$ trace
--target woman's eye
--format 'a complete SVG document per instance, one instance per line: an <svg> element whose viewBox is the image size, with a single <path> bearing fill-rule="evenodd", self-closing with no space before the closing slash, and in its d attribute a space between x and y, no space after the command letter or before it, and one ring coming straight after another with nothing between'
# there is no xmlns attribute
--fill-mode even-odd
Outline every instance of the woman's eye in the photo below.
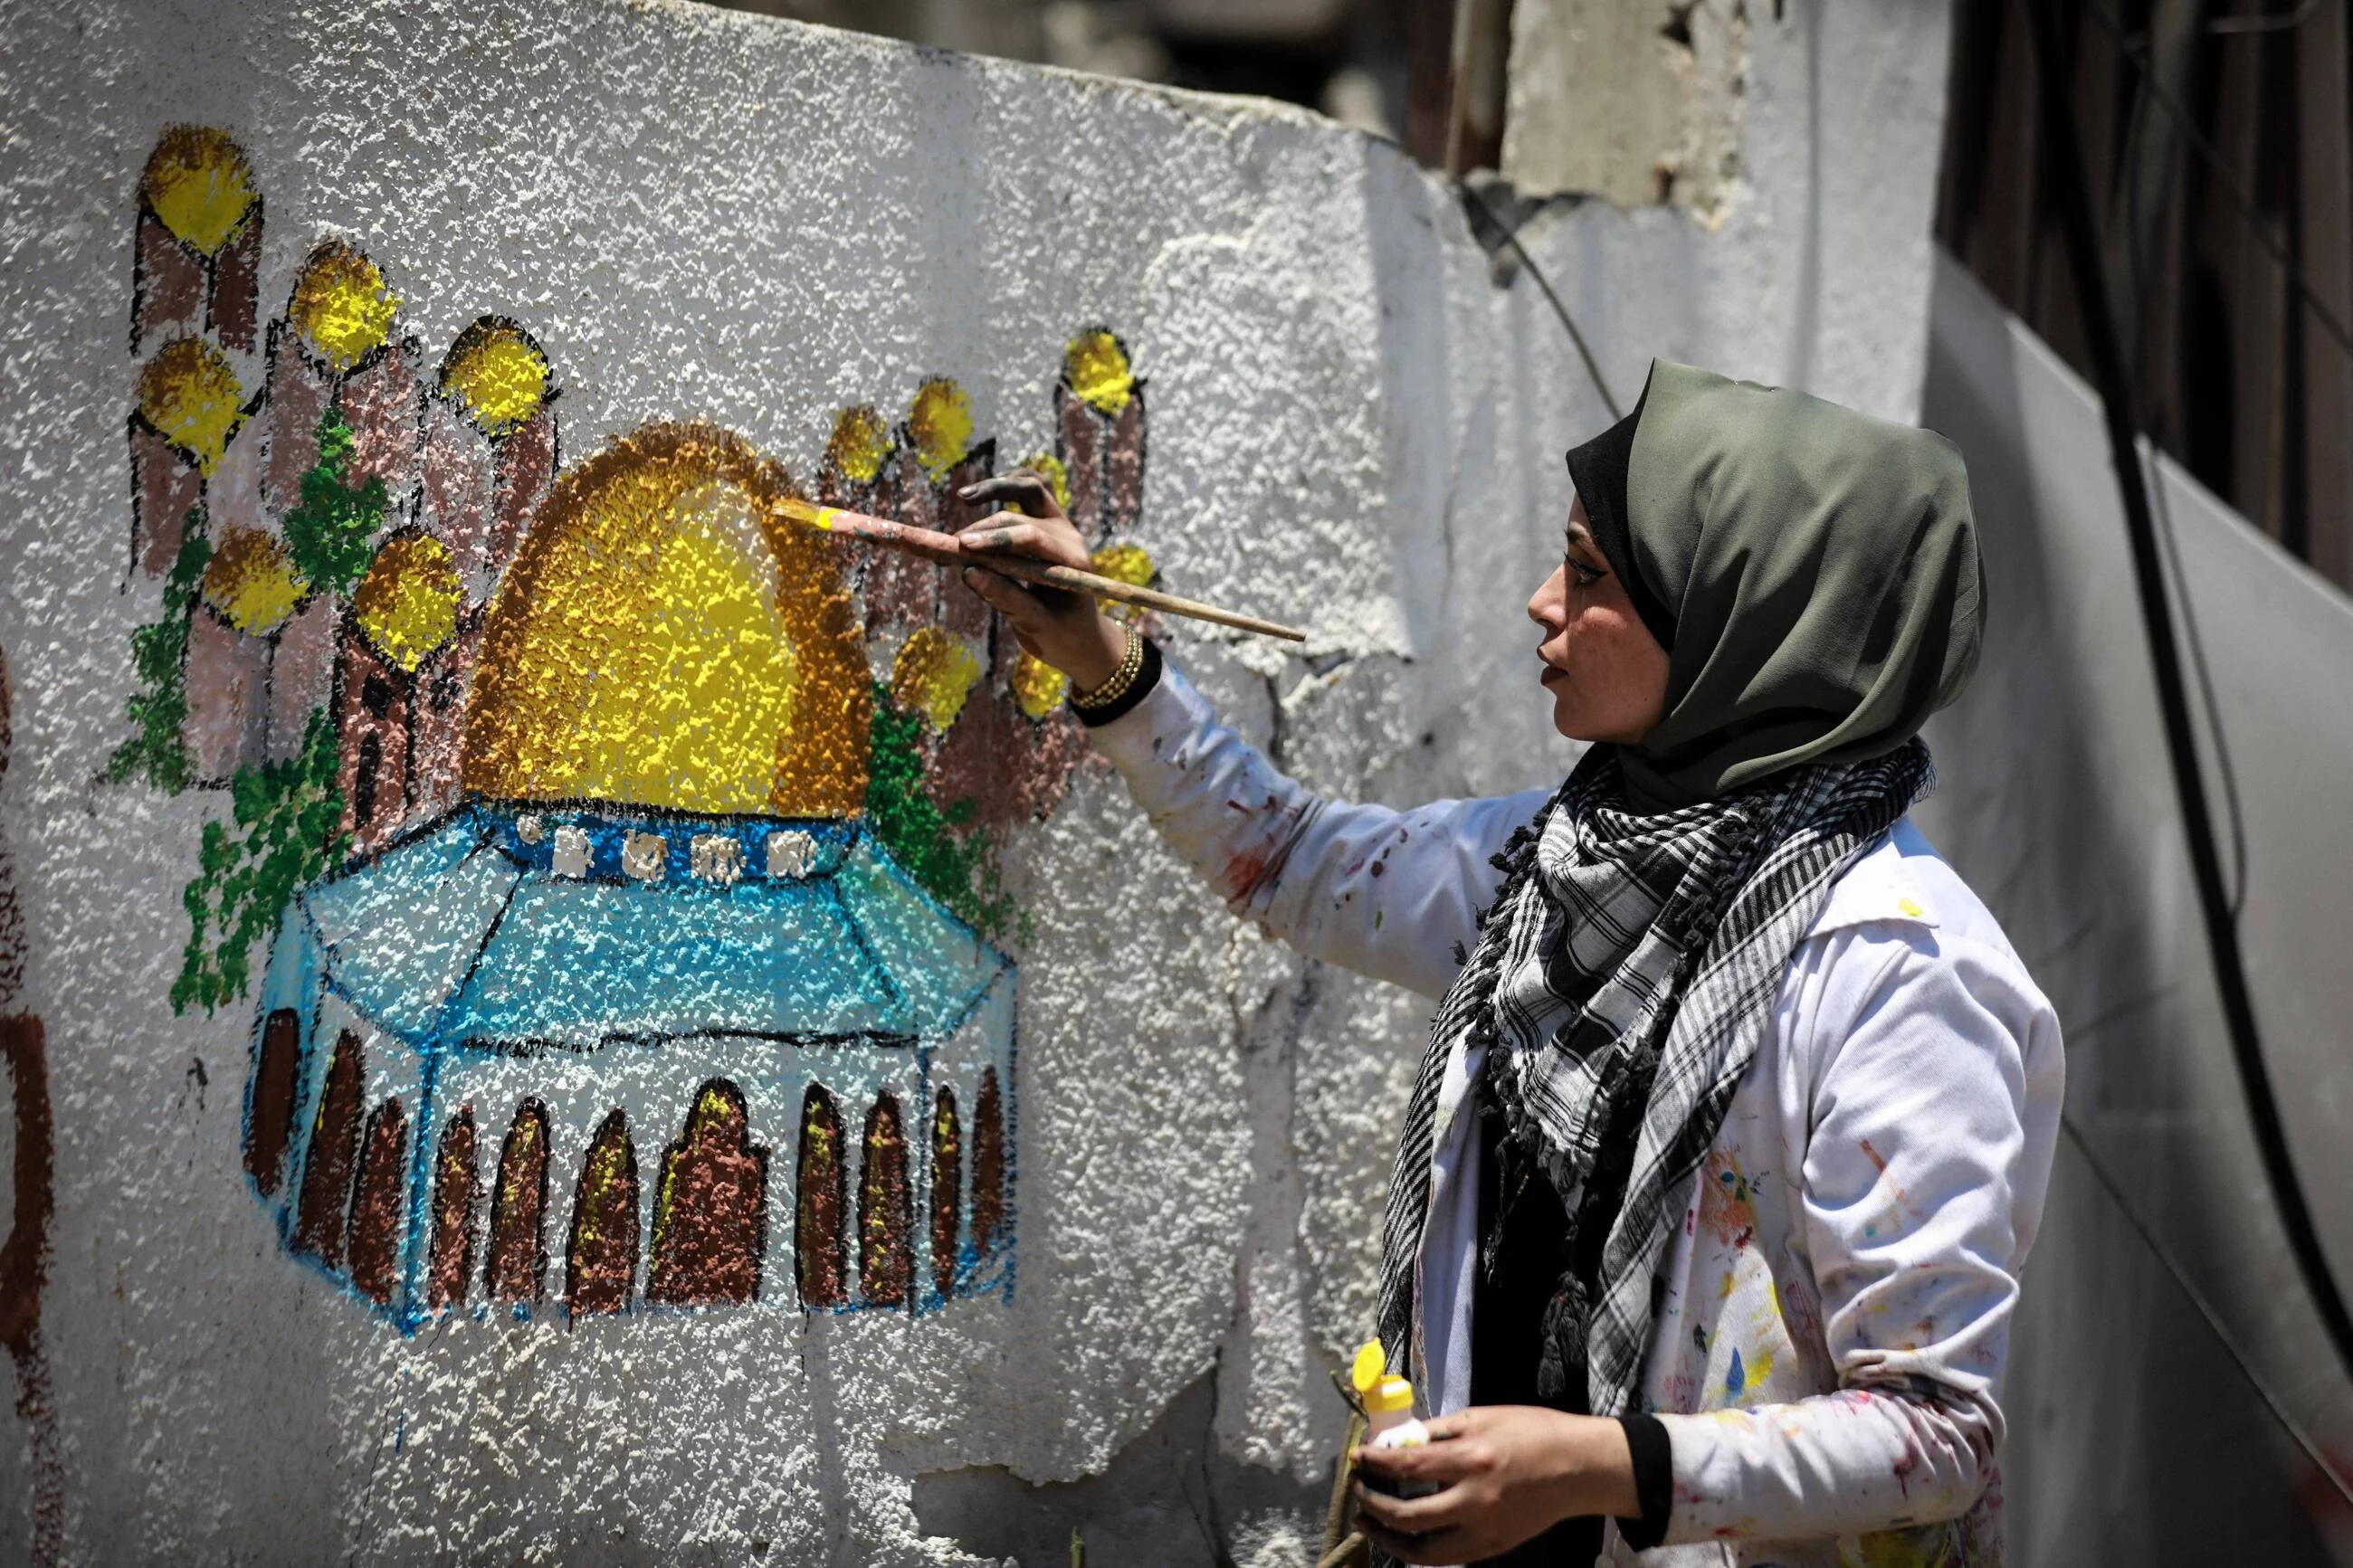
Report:
<svg viewBox="0 0 2353 1568"><path fill-rule="evenodd" d="M1566 563L1567 568L1577 584L1581 587L1589 586L1600 580L1606 574L1599 570L1588 567L1572 558L1568 558Z"/></svg>

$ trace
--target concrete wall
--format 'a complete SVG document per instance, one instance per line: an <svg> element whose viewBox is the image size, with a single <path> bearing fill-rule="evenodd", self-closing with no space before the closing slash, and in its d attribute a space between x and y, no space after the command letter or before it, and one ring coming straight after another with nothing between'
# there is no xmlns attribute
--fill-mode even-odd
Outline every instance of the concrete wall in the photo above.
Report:
<svg viewBox="0 0 2353 1568"><path fill-rule="evenodd" d="M789 488L941 517L953 477L1056 457L1113 566L1314 628L1303 654L1170 625L1172 655L1287 765L1326 789L1398 801L1526 785L1567 763L1522 678L1521 601L1553 562L1568 491L1559 453L1608 417L1537 293L1473 244L1454 198L1388 146L1302 113L986 62L679 5L87 4L10 16L0 352L0 637L13 707L0 805L21 923L0 922L15 1226L0 1262L19 1415L0 1441L0 1557L41 1562L1052 1562L1082 1525L1101 1561L1294 1563L1312 1536L1339 1414L1324 1374L1366 1331L1387 1154L1427 1004L1299 961L1229 920L1171 863L985 619L933 579L818 546L782 521ZM1933 98L1887 104L1883 136L1831 138L1894 50L1940 81L1941 19L1826 4L1748 21L1750 112L1725 218L1555 202L1525 232L1629 405L1656 352L1910 416L1923 365Z"/></svg>

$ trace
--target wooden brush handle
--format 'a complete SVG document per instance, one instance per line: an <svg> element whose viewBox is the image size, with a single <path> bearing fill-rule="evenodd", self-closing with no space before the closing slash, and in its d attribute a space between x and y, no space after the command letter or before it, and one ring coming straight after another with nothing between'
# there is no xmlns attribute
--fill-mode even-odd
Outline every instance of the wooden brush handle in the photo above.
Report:
<svg viewBox="0 0 2353 1568"><path fill-rule="evenodd" d="M976 556L960 550L955 536L850 510L788 499L782 503L786 515L816 528L910 552L947 565L976 565L1006 577L1116 601L1293 642L1304 642L1306 634L1302 630L1065 565L1054 564L1018 555L994 553Z"/></svg>

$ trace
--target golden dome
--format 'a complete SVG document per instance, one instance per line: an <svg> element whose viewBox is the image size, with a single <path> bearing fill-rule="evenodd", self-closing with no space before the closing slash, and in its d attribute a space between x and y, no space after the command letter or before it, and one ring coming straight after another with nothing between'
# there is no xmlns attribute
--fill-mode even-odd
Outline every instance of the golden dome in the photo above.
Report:
<svg viewBox="0 0 2353 1568"><path fill-rule="evenodd" d="M1069 689L1068 676L1024 650L1018 655L1009 679L1010 689L1020 710L1032 720L1043 720L1063 703Z"/></svg>
<svg viewBox="0 0 2353 1568"><path fill-rule="evenodd" d="M221 352L201 338L179 338L165 344L142 370L138 387L140 412L159 433L195 459L200 470L209 476L222 458L228 441L244 421L243 392L235 372Z"/></svg>
<svg viewBox="0 0 2353 1568"><path fill-rule="evenodd" d="M400 300L389 291L379 269L361 252L343 241L331 239L319 245L303 264L287 314L301 339L336 371L348 370L387 340Z"/></svg>
<svg viewBox="0 0 2353 1568"><path fill-rule="evenodd" d="M390 539L378 550L353 594L351 607L354 621L379 652L413 675L425 658L454 637L462 591L448 545L430 535L405 534Z"/></svg>
<svg viewBox="0 0 2353 1568"><path fill-rule="evenodd" d="M970 451L974 423L969 396L953 378L939 377L925 382L915 393L907 426L919 461L934 482L944 481L949 473Z"/></svg>
<svg viewBox="0 0 2353 1568"><path fill-rule="evenodd" d="M780 502L797 494L782 468L731 432L703 424L654 424L609 444L560 476L490 608L462 742L465 786L490 797L541 801L593 800L700 814L844 817L863 810L871 683L856 619L829 539L783 516Z"/></svg>
<svg viewBox="0 0 2353 1568"><path fill-rule="evenodd" d="M543 352L521 326L499 317L486 315L469 326L452 344L440 371L440 386L445 395L455 398L479 427L492 437L504 437L528 421L546 401L551 369Z"/></svg>
<svg viewBox="0 0 2353 1568"><path fill-rule="evenodd" d="M1059 505L1067 510L1072 502L1067 465L1053 453L1042 451L1032 456L1018 466L1019 469L1031 472L1045 479L1050 487Z"/></svg>
<svg viewBox="0 0 2353 1568"><path fill-rule="evenodd" d="M1097 329L1081 333L1066 348L1065 371L1071 388L1082 400L1108 416L1123 411L1134 392L1134 381L1127 353L1116 336L1107 330Z"/></svg>
<svg viewBox="0 0 2353 1568"><path fill-rule="evenodd" d="M257 197L249 164L229 136L215 128L181 125L168 128L160 138L145 167L141 187L145 203L170 232L201 255L215 256L240 229Z"/></svg>
<svg viewBox="0 0 2353 1568"><path fill-rule="evenodd" d="M888 426L872 405L860 405L843 408L838 416L828 444L827 463L854 483L869 483L875 479L891 450L892 439Z"/></svg>
<svg viewBox="0 0 2353 1568"><path fill-rule="evenodd" d="M232 524L225 528L200 579L200 593L206 603L236 630L250 636L266 636L285 622L307 591L284 543L253 527Z"/></svg>
<svg viewBox="0 0 2353 1568"><path fill-rule="evenodd" d="M902 711L920 714L934 733L943 733L951 727L982 673L978 658L962 639L938 626L927 626L913 631L894 658L890 689L892 704Z"/></svg>

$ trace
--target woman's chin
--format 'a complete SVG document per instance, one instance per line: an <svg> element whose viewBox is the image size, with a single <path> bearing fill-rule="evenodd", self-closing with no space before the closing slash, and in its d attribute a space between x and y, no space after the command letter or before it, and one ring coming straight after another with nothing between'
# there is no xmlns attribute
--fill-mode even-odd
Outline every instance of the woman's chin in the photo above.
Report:
<svg viewBox="0 0 2353 1568"><path fill-rule="evenodd" d="M1556 698L1553 724L1556 731L1567 739L1588 743L1636 744L1640 736L1630 736L1620 727L1597 722L1588 716L1574 712L1566 699Z"/></svg>

